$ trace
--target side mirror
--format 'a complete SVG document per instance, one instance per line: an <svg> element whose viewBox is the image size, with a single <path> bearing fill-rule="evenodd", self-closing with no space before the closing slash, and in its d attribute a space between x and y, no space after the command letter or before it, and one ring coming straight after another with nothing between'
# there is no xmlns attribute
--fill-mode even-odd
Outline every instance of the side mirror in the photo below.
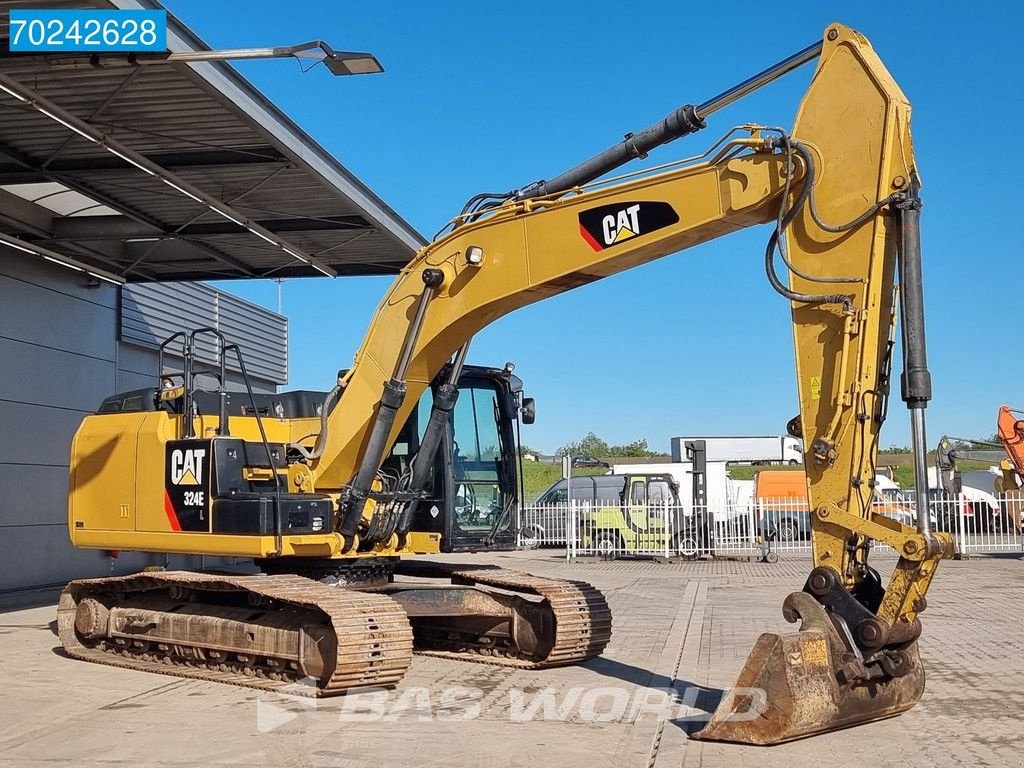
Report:
<svg viewBox="0 0 1024 768"><path fill-rule="evenodd" d="M530 425L534 423L536 418L536 409L535 398L529 397L524 397L522 401L521 412L522 423L526 425Z"/></svg>

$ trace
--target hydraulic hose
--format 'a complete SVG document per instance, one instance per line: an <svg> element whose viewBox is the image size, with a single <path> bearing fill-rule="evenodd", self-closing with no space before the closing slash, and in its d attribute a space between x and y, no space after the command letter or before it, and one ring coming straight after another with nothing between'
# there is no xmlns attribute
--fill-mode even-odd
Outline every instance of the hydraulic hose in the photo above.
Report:
<svg viewBox="0 0 1024 768"><path fill-rule="evenodd" d="M813 154L805 144L782 133L781 143L788 158L795 152L802 158L805 168L805 177L802 187L793 204L788 210L781 206L776 228L770 237L766 248L765 265L769 282L775 291L793 301L815 304L841 304L846 312L853 306L850 297L842 294L827 294L817 295L794 292L781 282L774 267L774 255L777 248L788 269L795 274L807 280L820 283L852 283L863 282L863 278L843 277L813 276L800 271L789 261L780 237L806 204L814 224L826 232L837 234L852 231L870 220L887 206L902 201L905 196L902 192L896 192L877 202L851 221L838 225L832 225L823 221L816 208L814 194L814 187L816 180L816 168ZM788 196L791 174L787 178L783 196L783 207Z"/></svg>
<svg viewBox="0 0 1024 768"><path fill-rule="evenodd" d="M373 424L355 476L348 486L340 505L338 521L338 531L344 538L343 552L347 553L354 546L356 535L371 489L388 446L388 439L398 411L403 405L406 394L406 379L414 348L423 325L429 303L444 280L444 274L440 269L428 268L421 273L424 289L417 300L414 316L406 331L400 355L390 379L385 382ZM375 543L369 535L367 543Z"/></svg>
<svg viewBox="0 0 1024 768"><path fill-rule="evenodd" d="M412 460L408 484L408 490L415 494L422 494L426 491L430 478L433 465L459 395L458 382L464 367L470 344L468 340L456 353L451 365L446 381L439 386L434 394L432 406L428 422L424 430L420 446ZM396 530L399 535L399 548L404 547L414 518L422 505L421 498L412 498L405 506L398 520Z"/></svg>
<svg viewBox="0 0 1024 768"><path fill-rule="evenodd" d="M306 448L300 444L296 443L289 444L288 448L297 452L306 460L316 460L322 455L326 445L329 415L342 390L342 385L339 383L327 393L323 402L320 417L320 429L312 450Z"/></svg>
<svg viewBox="0 0 1024 768"><path fill-rule="evenodd" d="M842 294L808 294L793 291L781 282L777 274L774 263L774 256L777 248L782 253L780 238L790 224L801 211L811 194L815 180L815 170L813 156L805 146L783 134L782 142L787 150L787 161L791 156L790 148L799 153L805 162L805 175L803 183L793 204L789 209L785 209L790 175L787 175L787 180L776 228L768 239L765 255L765 269L769 283L776 292L791 301L813 304L841 304L846 312L852 308L852 301L849 296ZM815 280L794 270L796 274L811 280ZM848 279L843 279L839 282L853 282Z"/></svg>

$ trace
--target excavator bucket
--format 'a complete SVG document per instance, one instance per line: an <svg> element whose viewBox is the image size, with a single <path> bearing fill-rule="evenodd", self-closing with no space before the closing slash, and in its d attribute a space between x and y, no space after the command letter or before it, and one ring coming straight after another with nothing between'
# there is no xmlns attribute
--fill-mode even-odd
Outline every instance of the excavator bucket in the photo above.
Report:
<svg viewBox="0 0 1024 768"><path fill-rule="evenodd" d="M865 681L853 673L856 663L822 606L809 594L799 592L789 595L784 604L783 613L789 622L801 621L800 631L790 634L765 633L759 638L740 673L735 686L722 701L705 728L692 735L695 739L724 741L758 745L770 745L897 715L913 707L920 699L924 690L924 672L915 642L905 650L909 662L901 670L901 676Z"/></svg>

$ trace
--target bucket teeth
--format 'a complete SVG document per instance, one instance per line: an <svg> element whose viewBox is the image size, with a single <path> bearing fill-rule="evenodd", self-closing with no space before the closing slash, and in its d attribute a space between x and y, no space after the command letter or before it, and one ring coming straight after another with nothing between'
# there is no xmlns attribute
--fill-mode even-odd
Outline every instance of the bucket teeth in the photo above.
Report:
<svg viewBox="0 0 1024 768"><path fill-rule="evenodd" d="M770 745L896 715L914 706L923 694L925 677L915 642L902 651L909 663L900 676L864 680L846 673L849 657L839 635L822 607L809 594L792 593L785 602L784 613L789 621L801 620L800 631L788 634L765 633L759 638L747 659L733 689L727 692L706 727L692 736L697 739L725 741L759 745Z"/></svg>

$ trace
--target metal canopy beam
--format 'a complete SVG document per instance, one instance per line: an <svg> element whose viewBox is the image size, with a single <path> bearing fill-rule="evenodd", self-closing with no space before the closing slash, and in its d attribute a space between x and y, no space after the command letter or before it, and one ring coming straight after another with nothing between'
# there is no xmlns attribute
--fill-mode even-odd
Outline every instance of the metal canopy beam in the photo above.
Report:
<svg viewBox="0 0 1024 768"><path fill-rule="evenodd" d="M53 222L52 237L57 240L80 241L143 238L165 236L199 237L206 236L248 234L246 229L227 221L196 222L177 228L156 228L117 216L60 217ZM272 233L367 230L371 228L367 221L358 216L338 216L314 219L292 218L261 220L255 222Z"/></svg>
<svg viewBox="0 0 1024 768"><path fill-rule="evenodd" d="M161 266L169 267L175 263L169 261L165 266L158 263L148 270L145 277L133 277L132 282L141 282L198 281L218 279L227 279L233 276L226 274L222 276L211 274L210 269L203 269L197 264L192 271L176 266L171 273L165 274L158 271ZM385 269L379 264L368 264L347 263L338 265L337 270L338 276L344 277L394 275L399 273L399 268ZM253 277L280 279L308 277L308 269L303 269L302 263L291 266L282 267L259 274Z"/></svg>
<svg viewBox="0 0 1024 768"><path fill-rule="evenodd" d="M55 217L45 209L37 205L4 190L0 189L0 220L18 229L23 230L39 237L52 237Z"/></svg>
<svg viewBox="0 0 1024 768"><path fill-rule="evenodd" d="M170 171L204 167L218 168L275 164L285 165L291 162L272 147L259 147L252 150L237 151L233 150L209 150L151 153L146 156L153 162ZM56 159L47 164L47 170L53 173L73 175L78 174L93 174L113 171L124 173L125 162L112 155L106 154L98 157ZM25 183L45 180L42 174L26 169L18 163L0 163L0 184Z"/></svg>
<svg viewBox="0 0 1024 768"><path fill-rule="evenodd" d="M336 272L288 241L283 240L264 229L227 204L211 196L179 176L152 162L147 157L116 140L99 132L91 125L6 74L0 72L0 88L65 127L142 171L158 179L183 195L203 204L221 216L247 229L258 237L279 248L291 257L329 276L336 276Z"/></svg>
<svg viewBox="0 0 1024 768"><path fill-rule="evenodd" d="M53 173L42 167L40 162L27 156L15 149L0 142L0 157L5 157L27 170L39 174L44 181L54 181L60 183L89 197L96 201L121 212L126 216L157 231L163 231L164 225L160 222L135 209L121 201L112 198L94 189L82 180Z"/></svg>
<svg viewBox="0 0 1024 768"><path fill-rule="evenodd" d="M110 198L87 185L80 179L50 173L39 168L45 179L58 182L112 208L123 212L124 216L130 218L117 217L121 227L131 227L142 237L157 236L169 230L162 223L145 215L120 201ZM0 189L24 205L10 208L11 217L8 223L45 240L70 244L82 255L89 255L99 259L110 265L115 264L114 258L109 254L84 246L85 239L60 239L57 232L62 223L75 219L53 217L51 226L40 231L24 225L32 223L12 214L16 209L25 214L24 204L40 210L46 210ZM205 244L193 244L215 260L229 268L235 273L251 277L256 275L245 263ZM26 168L37 168L37 163L10 147L0 144L0 156L5 156ZM145 271L139 258L118 264L124 275ZM108 237L94 239L106 241L124 238ZM84 222L87 217L78 219ZM109 221L111 217L102 217Z"/></svg>
<svg viewBox="0 0 1024 768"><path fill-rule="evenodd" d="M124 250L127 257L151 272L157 272L177 262L189 262L195 264L209 264L218 263L224 267L223 276L236 276L240 274L250 278L260 277L262 273L249 265L231 257L206 243L170 237L153 241L130 242L124 243Z"/></svg>
<svg viewBox="0 0 1024 768"><path fill-rule="evenodd" d="M183 67L183 71L206 89L218 93L235 109L280 141L283 152L308 168L346 196L351 204L362 210L378 231L389 236L409 249L409 256L401 263L386 272L394 275L414 253L428 242L419 233L405 222L368 188L340 164L275 105L255 89L231 66L222 62L198 62ZM180 51L199 51L207 49L206 44L185 26L168 19L168 48ZM108 0L119 9L159 9L163 7L157 0Z"/></svg>
<svg viewBox="0 0 1024 768"><path fill-rule="evenodd" d="M67 71L63 55L0 56L0 93L0 184L11 191L0 190L0 231L26 244L49 248L135 280L207 279L254 276L308 276L316 273L316 266L292 262L296 255L282 245L291 239L332 271L347 274L396 274L423 240L419 234L234 69L223 61L167 62L161 67L110 68L94 65ZM205 44L172 16L168 21L168 49L205 59L210 55ZM109 208L102 217L76 203L76 195L45 197L46 188L21 190L18 183L56 187L55 182ZM162 8L158 0L79 0L87 5L127 9ZM156 168L147 179L144 164L116 147L122 141ZM174 177L186 180L211 198L192 200L185 184L176 184ZM2 83L14 81L19 86L10 91ZM229 207L244 216L228 215Z"/></svg>
<svg viewBox="0 0 1024 768"><path fill-rule="evenodd" d="M0 222L7 225L19 233L25 233L24 241L26 246L55 244L54 235L55 224L62 219L42 207L4 190L0 190ZM75 241L63 244L70 247L73 252L72 257L82 257L92 259L100 263L105 270L123 270L127 265L123 253L123 244L118 240L87 245L83 242ZM132 270L137 276L144 271L137 267Z"/></svg>

